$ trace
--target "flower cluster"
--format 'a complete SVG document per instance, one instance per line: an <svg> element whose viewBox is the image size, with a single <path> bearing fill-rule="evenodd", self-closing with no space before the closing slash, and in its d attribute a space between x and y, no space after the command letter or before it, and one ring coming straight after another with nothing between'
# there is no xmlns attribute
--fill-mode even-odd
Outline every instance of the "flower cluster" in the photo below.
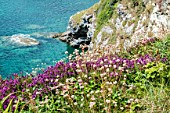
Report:
<svg viewBox="0 0 170 113"><path fill-rule="evenodd" d="M126 92L131 92L135 88L133 84L127 82L127 75L133 72L137 69L142 70L147 63L152 62L158 60L149 54L134 56L136 57L130 58L123 57L110 53L110 48L106 47L107 48L98 48L92 51L82 52L79 55L79 51L76 49L73 55L69 55L69 62L65 63L61 61L56 63L56 65L49 67L40 74L33 76L32 74L24 76L19 76L18 74L14 74L14 79L8 79L4 80L0 79L0 101L2 101L5 97L10 96L3 103L3 109L6 109L12 99L13 110L15 109L17 102L25 103L24 108L21 104L18 109L22 108L27 110L30 103L33 107L38 105L38 109L41 109L49 103L54 103L50 106L59 106L55 109L62 109L64 108L69 110L71 109L79 110L84 109L85 112L91 112L84 108L94 109L94 111L102 109L107 112L111 112L111 108L119 110L123 110L130 107L131 103L138 101L134 98L132 96L126 95ZM145 42L151 42L154 40L150 39ZM165 61L168 59L164 58L159 60ZM74 56L74 58L71 57Z"/></svg>

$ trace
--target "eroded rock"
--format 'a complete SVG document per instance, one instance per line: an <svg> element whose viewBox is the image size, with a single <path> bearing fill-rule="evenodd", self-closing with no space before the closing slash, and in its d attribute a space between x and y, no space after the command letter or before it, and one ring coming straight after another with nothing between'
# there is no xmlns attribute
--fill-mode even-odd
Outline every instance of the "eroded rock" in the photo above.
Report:
<svg viewBox="0 0 170 113"><path fill-rule="evenodd" d="M53 36L53 38L57 38L62 41L66 42L73 47L77 47L76 48L80 46L82 44L88 44L86 45L90 44L91 39L93 35L93 33L91 29L92 29L92 22L89 20L93 18L93 15L85 15L82 17L82 21L78 24L80 25L73 26L72 20L70 18L69 24L67 28L67 31L66 32L57 34Z"/></svg>

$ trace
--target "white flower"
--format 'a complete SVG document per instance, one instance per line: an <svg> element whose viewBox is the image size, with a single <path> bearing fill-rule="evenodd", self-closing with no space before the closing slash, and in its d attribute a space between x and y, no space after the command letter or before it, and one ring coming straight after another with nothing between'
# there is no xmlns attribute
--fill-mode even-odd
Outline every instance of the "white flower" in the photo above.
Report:
<svg viewBox="0 0 170 113"><path fill-rule="evenodd" d="M75 70L79 73L81 73L83 71L80 69Z"/></svg>
<svg viewBox="0 0 170 113"><path fill-rule="evenodd" d="M76 64L77 68L80 68L80 65L78 64Z"/></svg>
<svg viewBox="0 0 170 113"><path fill-rule="evenodd" d="M131 103L129 99L127 102L127 103Z"/></svg>
<svg viewBox="0 0 170 113"><path fill-rule="evenodd" d="M108 91L112 91L112 89L110 88L108 88Z"/></svg>
<svg viewBox="0 0 170 113"><path fill-rule="evenodd" d="M109 83L111 82L106 82L107 85L111 84Z"/></svg>
<svg viewBox="0 0 170 113"><path fill-rule="evenodd" d="M125 108L121 107L119 108L122 110Z"/></svg>
<svg viewBox="0 0 170 113"><path fill-rule="evenodd" d="M75 52L79 52L79 50L77 49L75 49Z"/></svg>
<svg viewBox="0 0 170 113"><path fill-rule="evenodd" d="M135 102L139 102L139 100L137 99L135 99Z"/></svg>
<svg viewBox="0 0 170 113"><path fill-rule="evenodd" d="M83 87L85 86L80 86L81 89L85 88Z"/></svg>
<svg viewBox="0 0 170 113"><path fill-rule="evenodd" d="M106 100L106 103L110 104L108 103L112 102L110 100Z"/></svg>
<svg viewBox="0 0 170 113"><path fill-rule="evenodd" d="M83 107L83 103L81 103L80 106Z"/></svg>
<svg viewBox="0 0 170 113"><path fill-rule="evenodd" d="M122 67L118 67L118 70L122 70L123 68Z"/></svg>
<svg viewBox="0 0 170 113"><path fill-rule="evenodd" d="M117 84L117 81L116 81L112 83L115 84L113 85Z"/></svg>
<svg viewBox="0 0 170 113"><path fill-rule="evenodd" d="M90 102L90 103L89 107L91 108L97 103L95 102Z"/></svg>
<svg viewBox="0 0 170 113"><path fill-rule="evenodd" d="M120 59L117 59L116 62L120 62Z"/></svg>
<svg viewBox="0 0 170 113"><path fill-rule="evenodd" d="M84 84L84 85L88 85L86 81Z"/></svg>
<svg viewBox="0 0 170 113"><path fill-rule="evenodd" d="M66 79L66 83L70 82L69 81L69 79Z"/></svg>
<svg viewBox="0 0 170 113"><path fill-rule="evenodd" d="M132 101L130 102L133 102L134 99L132 98L128 100Z"/></svg>
<svg viewBox="0 0 170 113"><path fill-rule="evenodd" d="M100 63L102 66L103 62L103 61L101 61Z"/></svg>
<svg viewBox="0 0 170 113"><path fill-rule="evenodd" d="M36 92L36 96L37 95L41 94L41 92Z"/></svg>
<svg viewBox="0 0 170 113"><path fill-rule="evenodd" d="M101 90L100 93L103 93L103 90Z"/></svg>
<svg viewBox="0 0 170 113"><path fill-rule="evenodd" d="M83 64L80 66L84 67L87 65Z"/></svg>
<svg viewBox="0 0 170 113"><path fill-rule="evenodd" d="M73 63L69 63L69 64L71 67Z"/></svg>
<svg viewBox="0 0 170 113"><path fill-rule="evenodd" d="M94 64L93 67L94 68L97 66Z"/></svg>
<svg viewBox="0 0 170 113"><path fill-rule="evenodd" d="M79 103L75 102L74 101L74 105L77 105Z"/></svg>
<svg viewBox="0 0 170 113"><path fill-rule="evenodd" d="M93 60L95 59L91 59L91 62L95 61Z"/></svg>
<svg viewBox="0 0 170 113"><path fill-rule="evenodd" d="M71 96L72 100L75 96L73 95Z"/></svg>
<svg viewBox="0 0 170 113"><path fill-rule="evenodd" d="M87 97L90 97L90 94L87 94Z"/></svg>
<svg viewBox="0 0 170 113"><path fill-rule="evenodd" d="M100 77L103 78L104 76L104 74L100 74Z"/></svg>
<svg viewBox="0 0 170 113"><path fill-rule="evenodd" d="M86 73L84 76L86 79L88 77Z"/></svg>
<svg viewBox="0 0 170 113"><path fill-rule="evenodd" d="M123 83L124 87L126 84L124 81Z"/></svg>
<svg viewBox="0 0 170 113"><path fill-rule="evenodd" d="M103 66L99 69L103 70L104 68L104 66Z"/></svg>
<svg viewBox="0 0 170 113"><path fill-rule="evenodd" d="M108 68L107 67L106 72L109 72L111 70Z"/></svg>
<svg viewBox="0 0 170 113"><path fill-rule="evenodd" d="M95 101L93 100L96 100L94 96L93 97L92 95L91 100Z"/></svg>
<svg viewBox="0 0 170 113"><path fill-rule="evenodd" d="M113 68L116 68L118 66L114 65L113 64Z"/></svg>
<svg viewBox="0 0 170 113"><path fill-rule="evenodd" d="M68 51L65 51L65 54L68 54Z"/></svg>
<svg viewBox="0 0 170 113"><path fill-rule="evenodd" d="M59 94L59 91L56 91L55 94Z"/></svg>
<svg viewBox="0 0 170 113"><path fill-rule="evenodd" d="M93 94L94 92L95 91L91 91L90 94Z"/></svg>
<svg viewBox="0 0 170 113"><path fill-rule="evenodd" d="M100 55L98 54L100 53L95 53L96 56Z"/></svg>
<svg viewBox="0 0 170 113"><path fill-rule="evenodd" d="M98 90L94 93L98 94L100 91Z"/></svg>
<svg viewBox="0 0 170 113"><path fill-rule="evenodd" d="M109 60L108 59L104 59L105 62Z"/></svg>
<svg viewBox="0 0 170 113"><path fill-rule="evenodd" d="M117 104L114 104L115 107L117 107Z"/></svg>
<svg viewBox="0 0 170 113"><path fill-rule="evenodd" d="M66 98L64 97L68 97L68 94L65 94L63 97Z"/></svg>
<svg viewBox="0 0 170 113"><path fill-rule="evenodd" d="M58 82L58 79L55 79L55 82Z"/></svg>
<svg viewBox="0 0 170 113"><path fill-rule="evenodd" d="M82 98L81 101L84 101L84 98Z"/></svg>
<svg viewBox="0 0 170 113"><path fill-rule="evenodd" d="M77 81L80 83L83 81L80 79Z"/></svg>

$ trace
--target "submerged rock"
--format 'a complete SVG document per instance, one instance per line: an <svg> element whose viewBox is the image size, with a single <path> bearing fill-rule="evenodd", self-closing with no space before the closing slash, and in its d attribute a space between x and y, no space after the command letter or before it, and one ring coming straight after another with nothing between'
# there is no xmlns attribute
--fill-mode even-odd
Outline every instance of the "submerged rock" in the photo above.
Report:
<svg viewBox="0 0 170 113"><path fill-rule="evenodd" d="M14 43L19 44L25 46L32 46L37 45L40 43L35 39L33 38L29 35L21 34L17 34L15 35L11 35L13 36L9 37L11 42Z"/></svg>

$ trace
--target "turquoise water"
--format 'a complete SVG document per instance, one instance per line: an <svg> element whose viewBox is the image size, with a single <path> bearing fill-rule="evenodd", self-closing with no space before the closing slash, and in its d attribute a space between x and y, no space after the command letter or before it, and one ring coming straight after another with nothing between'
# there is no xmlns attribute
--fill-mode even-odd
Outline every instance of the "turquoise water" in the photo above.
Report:
<svg viewBox="0 0 170 113"><path fill-rule="evenodd" d="M62 32L66 30L67 24L70 16L78 11L85 9L91 6L100 0L0 0L0 75L5 78L13 73L27 72L31 72L33 68L39 67L42 63L46 63L46 66L50 65L54 65L54 61L58 61L62 58L66 57L64 53L66 51L73 51L73 49L64 43L57 40L49 38L50 34L54 32ZM39 41L41 44L34 46L25 46L14 43L7 38L15 34L29 34L33 38Z"/></svg>

